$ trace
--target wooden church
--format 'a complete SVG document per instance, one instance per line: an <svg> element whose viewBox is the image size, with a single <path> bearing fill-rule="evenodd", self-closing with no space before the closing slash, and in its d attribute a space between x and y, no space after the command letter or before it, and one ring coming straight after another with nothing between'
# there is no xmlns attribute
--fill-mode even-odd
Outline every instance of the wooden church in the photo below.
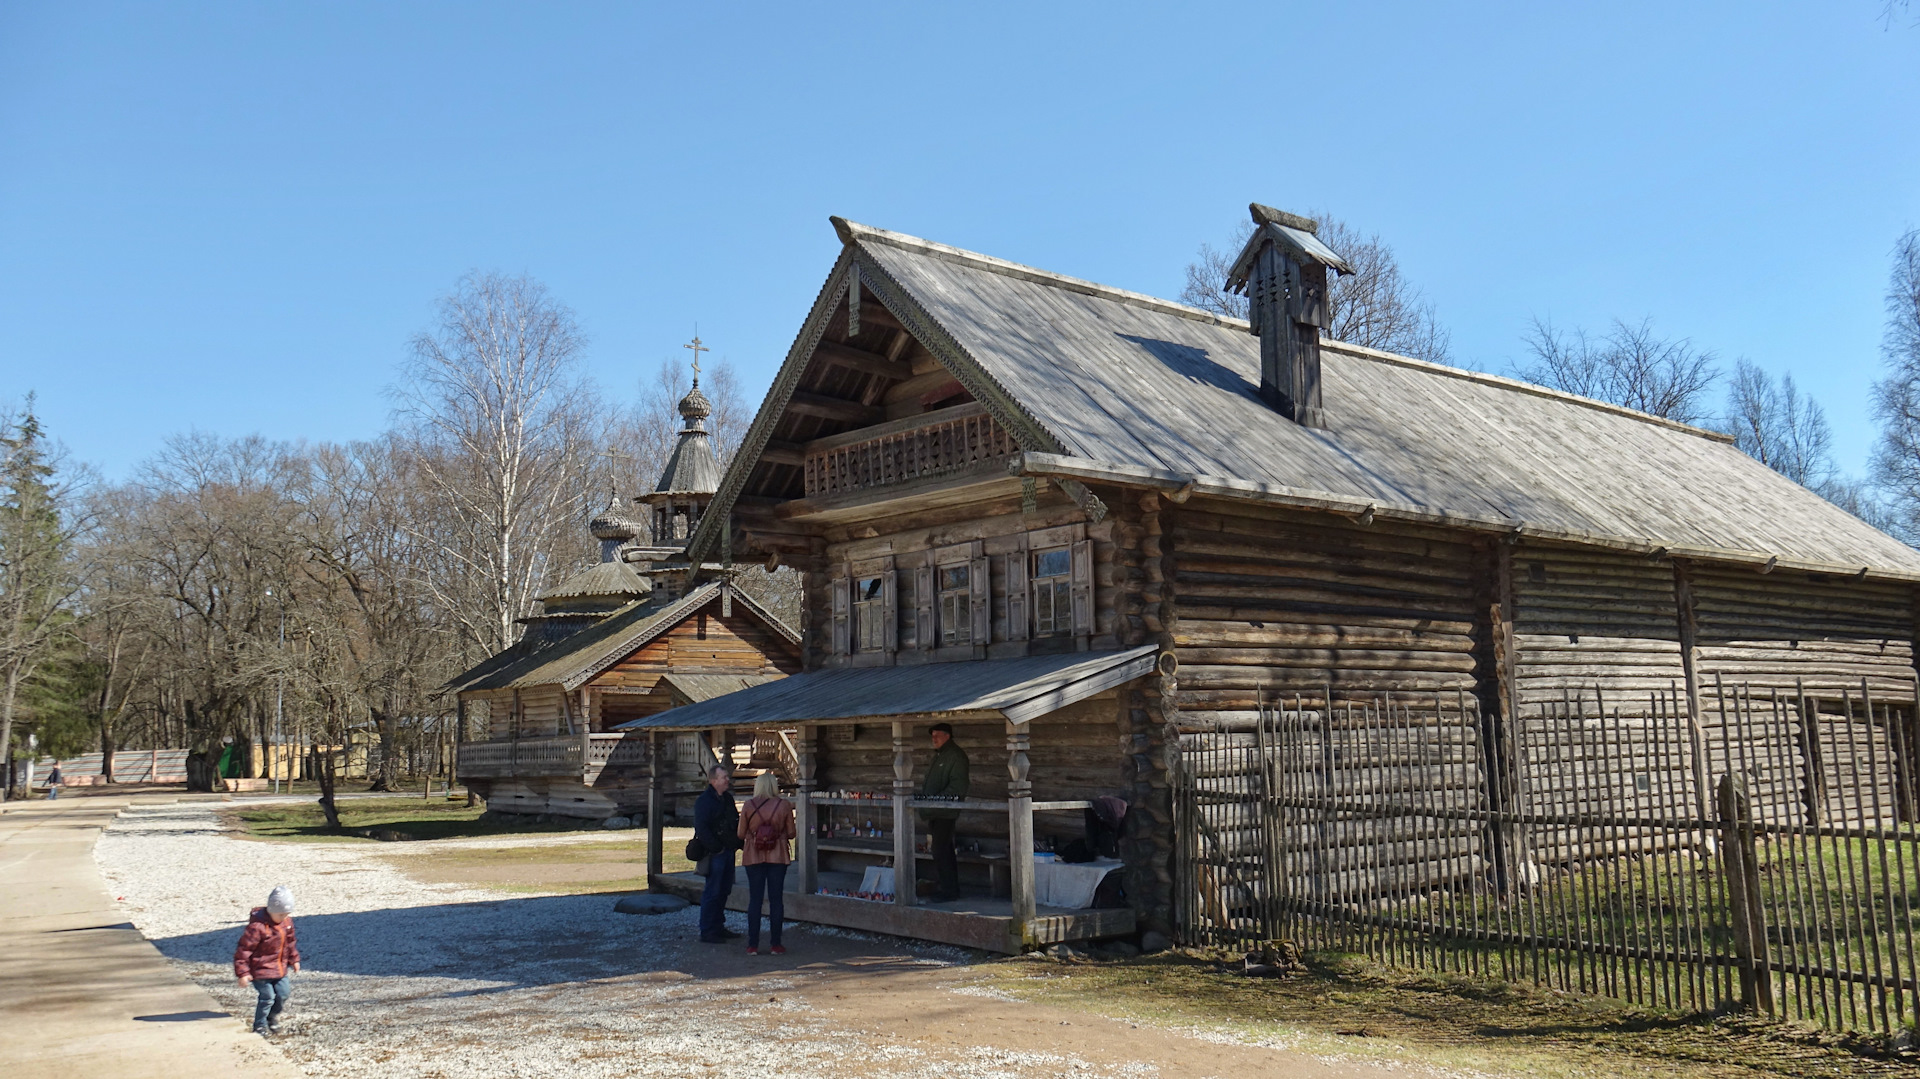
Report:
<svg viewBox="0 0 1920 1079"><path fill-rule="evenodd" d="M619 724L777 679L800 669L799 634L719 573L704 581L691 580L683 548L715 491L721 472L704 422L712 408L696 381L678 407L685 427L654 491L635 499L649 510L644 522L630 519L617 497L588 526L601 548L600 562L540 594L541 612L519 620L527 627L520 642L450 681L463 716L484 722L488 738L459 747L457 775L496 811L598 818L667 811L673 798L700 790L703 770L715 758L755 769L779 767L780 741L754 738L669 739L648 755L645 741L615 732Z"/></svg>
<svg viewBox="0 0 1920 1079"><path fill-rule="evenodd" d="M1494 737L1511 740L1574 689L1631 701L1670 689L1693 724L1712 724L1715 676L1779 687L1860 686L1912 712L1919 554L1741 453L1726 436L1563 392L1326 340L1328 276L1349 271L1308 220L1255 205L1255 231L1232 272L1253 307L1246 321L835 218L842 249L746 439L678 557L690 581L709 579L703 563L749 557L804 569L808 587L796 661L774 652L764 670L802 673L626 722L619 729L656 738L745 726L792 732L804 835L788 916L1015 951L1056 940L1173 930L1176 838L1168 792L1168 748L1190 730L1249 722L1263 702L1396 693L1401 700L1468 699ZM973 786L959 822L963 899L928 904L907 879L926 863L914 798L933 722L949 722L972 760ZM1052 871L1045 852L1084 837L1088 807L1105 795L1127 805L1112 890L1086 892ZM899 874L884 903L853 895L879 866ZM1499 780L1527 789L1553 777L1524 774ZM660 876L654 886L688 891L699 882Z"/></svg>

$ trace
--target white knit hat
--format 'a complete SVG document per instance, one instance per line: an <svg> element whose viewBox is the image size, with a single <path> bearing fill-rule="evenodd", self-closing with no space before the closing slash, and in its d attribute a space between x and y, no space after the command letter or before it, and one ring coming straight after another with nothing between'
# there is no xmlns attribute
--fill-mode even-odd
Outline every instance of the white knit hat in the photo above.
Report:
<svg viewBox="0 0 1920 1079"><path fill-rule="evenodd" d="M290 889L284 885L273 887L268 897L266 906L268 911L275 914L291 914L294 908L294 897Z"/></svg>

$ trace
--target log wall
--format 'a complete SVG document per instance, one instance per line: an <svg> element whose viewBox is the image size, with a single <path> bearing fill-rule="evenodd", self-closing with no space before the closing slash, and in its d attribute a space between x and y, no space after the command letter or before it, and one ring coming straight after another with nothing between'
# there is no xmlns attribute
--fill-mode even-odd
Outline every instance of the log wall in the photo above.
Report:
<svg viewBox="0 0 1920 1079"><path fill-rule="evenodd" d="M1469 544L1440 534L1378 524L1366 527L1334 517L1284 516L1255 507L1210 501L1164 512L1178 619L1170 628L1180 667L1180 709L1191 713L1249 717L1259 700L1301 694L1317 700L1327 689L1406 694L1410 700L1432 700L1475 688L1475 552Z"/></svg>

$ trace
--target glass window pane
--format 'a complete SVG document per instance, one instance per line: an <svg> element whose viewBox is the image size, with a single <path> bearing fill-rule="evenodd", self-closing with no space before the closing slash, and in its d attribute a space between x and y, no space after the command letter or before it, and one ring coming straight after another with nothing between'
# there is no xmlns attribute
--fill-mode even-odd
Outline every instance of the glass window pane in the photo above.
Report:
<svg viewBox="0 0 1920 1079"><path fill-rule="evenodd" d="M1070 551L1066 548L1060 548L1040 552L1036 555L1034 575L1038 578L1069 575L1071 571Z"/></svg>

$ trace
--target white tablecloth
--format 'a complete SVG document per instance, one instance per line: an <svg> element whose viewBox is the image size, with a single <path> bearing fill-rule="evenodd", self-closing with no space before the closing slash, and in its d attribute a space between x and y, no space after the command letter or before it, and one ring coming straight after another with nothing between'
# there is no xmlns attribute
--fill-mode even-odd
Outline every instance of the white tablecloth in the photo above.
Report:
<svg viewBox="0 0 1920 1079"><path fill-rule="evenodd" d="M1092 905L1097 888L1105 877L1123 864L1119 859L1102 858L1091 862L1075 863L1035 860L1035 900L1037 905L1071 909L1087 908Z"/></svg>

